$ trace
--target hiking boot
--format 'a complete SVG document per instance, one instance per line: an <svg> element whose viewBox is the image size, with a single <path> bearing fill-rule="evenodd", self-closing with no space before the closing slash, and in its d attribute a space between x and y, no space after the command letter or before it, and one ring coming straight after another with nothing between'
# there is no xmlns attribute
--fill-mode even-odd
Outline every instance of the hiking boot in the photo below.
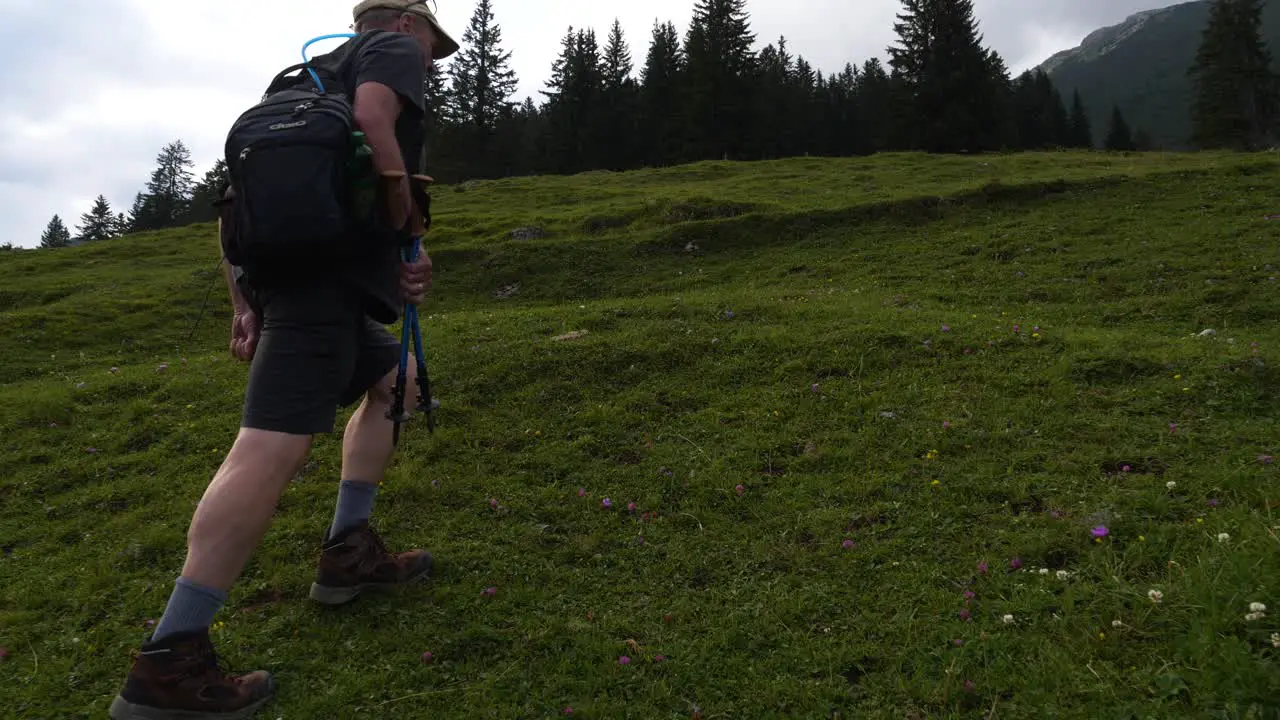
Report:
<svg viewBox="0 0 1280 720"><path fill-rule="evenodd" d="M430 575L434 560L429 552L418 550L393 554L388 551L380 538L370 527L367 521L362 521L331 539L326 536L315 581L311 587L310 596L315 601L328 605L340 605L351 601L363 590L369 588L386 588L402 585Z"/></svg>
<svg viewBox="0 0 1280 720"><path fill-rule="evenodd" d="M157 642L144 643L134 660L123 689L110 705L109 716L115 720L248 720L275 695L274 679L265 671L256 671L242 675L231 675L221 668L207 629L167 637Z"/></svg>

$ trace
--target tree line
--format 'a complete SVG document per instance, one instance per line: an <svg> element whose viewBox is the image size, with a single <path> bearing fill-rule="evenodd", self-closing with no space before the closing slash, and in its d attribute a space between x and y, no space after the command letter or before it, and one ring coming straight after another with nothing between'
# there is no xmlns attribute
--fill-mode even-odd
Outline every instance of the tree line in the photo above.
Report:
<svg viewBox="0 0 1280 720"><path fill-rule="evenodd" d="M82 214L73 232L59 215L55 214L42 234L40 248L57 248L104 240L128 234L215 220L216 213L212 205L226 176L226 164L220 158L199 182L193 177L193 163L188 149L180 139L165 145L156 157L157 165L143 191L138 192L128 213L114 212L105 196L99 195L89 210Z"/></svg>
<svg viewBox="0 0 1280 720"><path fill-rule="evenodd" d="M708 159L758 160L800 155L851 156L890 151L968 153L1102 147L1116 152L1149 149L1142 130L1130 128L1119 107L1113 107L1109 125L1099 137L1091 126L1079 91L1066 100L1041 69L1012 76L1000 54L985 46L971 0L902 0L886 64L874 57L827 73L814 66L781 37L759 50L744 0L697 0L683 38L671 21L655 22L644 57L635 59L620 24L615 19L602 44L593 28L567 28L538 102L513 100L518 83L491 0L478 0L456 54L423 88L427 100L428 172L441 181L663 166ZM1216 0L1195 66L1196 94L1193 110L1199 146L1255 147L1270 140L1276 117L1276 84L1261 37L1260 0ZM56 215L43 235L41 247L54 247L214 219L211 203L227 169L222 160L195 182L189 153L180 140L165 145L145 190L137 194L129 213L115 213L100 195L72 233Z"/></svg>

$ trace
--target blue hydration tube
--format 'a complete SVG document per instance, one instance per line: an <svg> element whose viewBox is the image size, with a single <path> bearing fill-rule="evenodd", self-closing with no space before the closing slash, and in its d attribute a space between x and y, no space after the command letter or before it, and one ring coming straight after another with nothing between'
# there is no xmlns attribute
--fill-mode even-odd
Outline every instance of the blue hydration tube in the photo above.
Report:
<svg viewBox="0 0 1280 720"><path fill-rule="evenodd" d="M306 53L308 47L317 42L322 40L338 38L349 38L356 37L356 33L338 33L319 36L312 39L303 45L301 53L302 57L304 63L309 63ZM310 67L306 68L322 93L325 92L324 87L317 73Z"/></svg>

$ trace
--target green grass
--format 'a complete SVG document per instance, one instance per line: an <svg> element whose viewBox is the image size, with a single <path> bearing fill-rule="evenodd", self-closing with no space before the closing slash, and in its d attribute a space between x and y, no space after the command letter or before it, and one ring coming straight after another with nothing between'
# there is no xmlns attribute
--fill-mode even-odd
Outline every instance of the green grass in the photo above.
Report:
<svg viewBox="0 0 1280 720"><path fill-rule="evenodd" d="M1280 292L1274 195L1280 163L1273 155L1034 154L967 159L910 155L694 165L655 171L496 181L438 190L432 240L437 287L422 312L434 387L443 404L435 435L410 424L374 516L392 545L429 547L441 562L438 579L397 596L371 596L339 611L317 609L305 597L336 493L341 435L322 437L220 619L214 639L235 668L270 668L282 682L280 699L262 717L532 717L649 718L902 717L1238 718L1275 716L1279 694L1280 568L1275 467L1259 458L1278 453ZM212 226L196 226L51 253L0 254L0 433L0 647L0 707L18 717L102 717L181 566L189 515L235 434L246 368L226 353L229 315ZM511 230L537 225L544 237L516 241ZM1247 622L1250 602L1266 603L1267 617ZM211 287L203 322L187 341Z"/></svg>

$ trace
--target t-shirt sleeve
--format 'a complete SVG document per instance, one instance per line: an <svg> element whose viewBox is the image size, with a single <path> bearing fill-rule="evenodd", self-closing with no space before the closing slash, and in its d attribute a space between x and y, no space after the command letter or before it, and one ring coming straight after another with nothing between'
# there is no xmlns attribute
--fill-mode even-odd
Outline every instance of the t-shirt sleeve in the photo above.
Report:
<svg viewBox="0 0 1280 720"><path fill-rule="evenodd" d="M420 111L425 110L425 69L422 49L411 37L397 33L387 33L371 39L361 51L355 62L355 87L370 81L388 86Z"/></svg>

